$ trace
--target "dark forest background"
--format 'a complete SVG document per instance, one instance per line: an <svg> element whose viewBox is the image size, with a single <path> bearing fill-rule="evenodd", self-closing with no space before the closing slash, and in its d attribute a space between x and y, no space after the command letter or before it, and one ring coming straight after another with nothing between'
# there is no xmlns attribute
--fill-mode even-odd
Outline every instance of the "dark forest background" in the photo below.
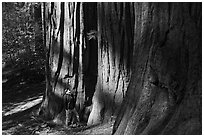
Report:
<svg viewBox="0 0 204 137"><path fill-rule="evenodd" d="M38 107L45 89L45 49L43 45L42 28L41 3L33 2L35 3L19 2L3 2L1 6L2 6L2 128L3 134L32 134L33 128L29 129L29 126L32 127L32 123L36 123L32 117L30 113L34 108ZM26 124L24 127L22 123Z"/></svg>
<svg viewBox="0 0 204 137"><path fill-rule="evenodd" d="M38 74L42 80L42 75L44 75L45 54L43 45L42 28L41 7L40 3L13 3L9 2L7 3L2 3L2 66L3 70L8 69L13 69L21 72L22 77L25 76L25 80L35 81L34 77L38 78ZM16 76L15 79L16 81Z"/></svg>

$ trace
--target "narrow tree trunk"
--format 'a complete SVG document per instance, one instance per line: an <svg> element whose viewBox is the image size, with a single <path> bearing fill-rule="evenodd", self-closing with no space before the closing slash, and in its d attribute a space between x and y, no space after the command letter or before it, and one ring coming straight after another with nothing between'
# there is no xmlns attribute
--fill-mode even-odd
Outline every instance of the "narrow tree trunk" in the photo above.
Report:
<svg viewBox="0 0 204 137"><path fill-rule="evenodd" d="M35 45L34 50L37 54L38 52L38 57L42 57L41 58L43 57L45 59L44 51L44 47L41 45L43 45L42 43L43 39L42 34L43 36L42 31L42 12L41 8L42 10L41 6L42 8L41 4L43 3L36 5L34 8L34 18L35 22L34 26L35 32Z"/></svg>

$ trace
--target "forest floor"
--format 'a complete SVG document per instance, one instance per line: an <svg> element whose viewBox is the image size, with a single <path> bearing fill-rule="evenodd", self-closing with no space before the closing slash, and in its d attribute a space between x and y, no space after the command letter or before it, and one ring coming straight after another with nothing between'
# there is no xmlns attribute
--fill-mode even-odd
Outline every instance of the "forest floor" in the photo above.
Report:
<svg viewBox="0 0 204 137"><path fill-rule="evenodd" d="M20 78L16 78L14 77L9 79L8 76L12 76L18 74L16 71L7 71L3 70L2 89L2 134L5 135L67 135L65 134L74 135L110 135L112 130L112 123L108 123L100 125L88 127L89 126L73 127L68 127L57 125L50 124L36 116L36 112L37 112L42 100L43 94L45 90L45 82L28 82L24 81Z"/></svg>

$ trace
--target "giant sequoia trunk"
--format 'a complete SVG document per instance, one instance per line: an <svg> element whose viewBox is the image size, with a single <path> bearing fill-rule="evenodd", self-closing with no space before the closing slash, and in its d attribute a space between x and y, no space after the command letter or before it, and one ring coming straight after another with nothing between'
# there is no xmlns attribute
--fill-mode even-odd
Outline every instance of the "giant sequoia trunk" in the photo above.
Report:
<svg viewBox="0 0 204 137"><path fill-rule="evenodd" d="M94 3L89 3L85 8L84 3L44 3L42 7L43 18L44 38L46 49L46 89L43 102L41 107L40 114L49 119L54 119L56 123L64 124L65 120L65 105L63 101L63 97L65 93L65 89L68 88L73 91L74 91L77 99L76 102L76 107L80 115L84 107L85 102L91 101L87 99L89 96L93 97L94 87L96 82L96 78L97 68L96 70L97 62L97 54L96 42L88 41L85 34L91 29L95 29L96 25L96 17L94 14L97 12L90 11L90 8L95 9ZM88 20L84 17L90 18L91 15L93 20ZM88 89L90 91L87 93Z"/></svg>
<svg viewBox="0 0 204 137"><path fill-rule="evenodd" d="M76 107L82 119L84 107L93 105L88 121L89 125L96 124L109 121L114 122L113 134L201 134L201 58L202 54L201 49L201 34L202 30L201 23L202 19L201 8L201 3L95 3L44 3L43 12L44 38L47 52L46 77L46 91L40 112L47 118L54 119L62 123L65 121L63 100L64 90L68 87L75 91L77 98ZM70 78L64 80L65 76Z"/></svg>
<svg viewBox="0 0 204 137"><path fill-rule="evenodd" d="M131 15L133 14L133 10L130 3L97 3L98 17L98 49L98 76L97 81L96 90L94 94L92 102L93 102L93 108L90 114L88 122L89 125L96 124L102 122L113 122L115 118L119 108L125 95L129 81L131 73L131 63L133 56L133 41L134 19Z"/></svg>
<svg viewBox="0 0 204 137"><path fill-rule="evenodd" d="M113 133L116 134L201 134L202 117L201 104L201 96L202 92L201 85L201 66L202 54L201 39L202 29L201 25L202 19L202 8L201 3L134 3L133 8L134 10L133 15L135 19L134 26L134 52L132 74L130 83L114 126Z"/></svg>

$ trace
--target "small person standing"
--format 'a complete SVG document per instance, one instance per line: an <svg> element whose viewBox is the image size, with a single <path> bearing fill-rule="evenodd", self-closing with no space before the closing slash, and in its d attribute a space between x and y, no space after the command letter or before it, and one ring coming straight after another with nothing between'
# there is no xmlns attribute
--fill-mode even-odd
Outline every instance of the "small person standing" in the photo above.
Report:
<svg viewBox="0 0 204 137"><path fill-rule="evenodd" d="M79 116L75 108L76 98L74 95L74 93L73 93L68 89L65 90L64 100L66 115L66 126L68 126L75 123L79 122Z"/></svg>

